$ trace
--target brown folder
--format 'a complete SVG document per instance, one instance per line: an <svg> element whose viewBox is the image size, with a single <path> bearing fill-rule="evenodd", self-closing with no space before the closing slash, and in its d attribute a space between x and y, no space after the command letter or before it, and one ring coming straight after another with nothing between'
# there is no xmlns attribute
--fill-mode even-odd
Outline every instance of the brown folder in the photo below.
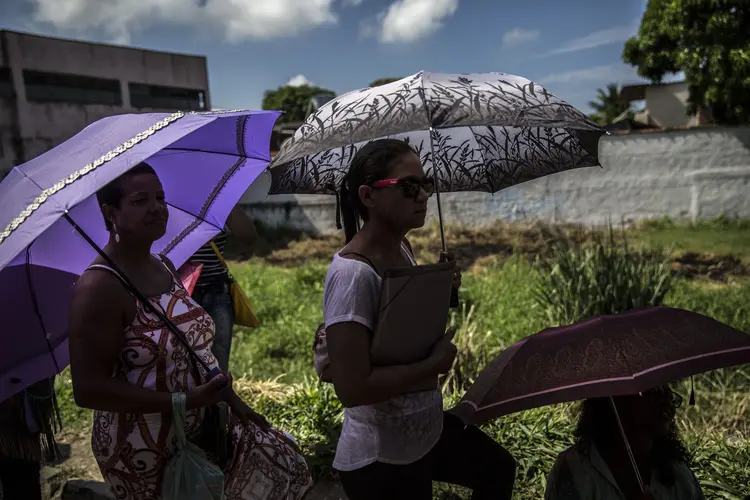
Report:
<svg viewBox="0 0 750 500"><path fill-rule="evenodd" d="M371 348L371 359L374 365L381 366L413 363L427 358L436 342L445 334L448 320L450 300L455 263L454 262L389 269L383 275L379 312L377 316Z"/></svg>

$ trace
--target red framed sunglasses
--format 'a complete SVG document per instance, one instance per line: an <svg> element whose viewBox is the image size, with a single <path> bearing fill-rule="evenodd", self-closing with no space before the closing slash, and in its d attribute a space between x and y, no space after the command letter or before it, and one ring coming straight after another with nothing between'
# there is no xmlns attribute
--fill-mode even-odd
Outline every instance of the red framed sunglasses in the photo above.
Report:
<svg viewBox="0 0 750 500"><path fill-rule="evenodd" d="M377 181L372 184L372 188L386 188L396 186L400 186L405 197L415 199L420 195L420 190L424 190L429 198L435 191L435 180L431 177L425 177L421 178L411 177L404 177L406 178L392 179L386 179Z"/></svg>

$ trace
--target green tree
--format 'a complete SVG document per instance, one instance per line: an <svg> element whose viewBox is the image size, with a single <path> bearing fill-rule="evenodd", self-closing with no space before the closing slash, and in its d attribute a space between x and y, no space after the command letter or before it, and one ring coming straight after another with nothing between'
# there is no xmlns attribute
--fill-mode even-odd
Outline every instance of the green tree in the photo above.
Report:
<svg viewBox="0 0 750 500"><path fill-rule="evenodd" d="M374 87L394 82L399 80L402 78L398 78L393 77L389 78L381 78L374 81L369 84L369 87Z"/></svg>
<svg viewBox="0 0 750 500"><path fill-rule="evenodd" d="M639 75L654 82L660 82L667 73L683 72L689 88L689 112L694 114L704 106L709 109L714 120L719 123L737 124L750 122L750 3L746 0L649 0L637 35L626 42L623 53L624 62L636 67Z"/></svg>
<svg viewBox="0 0 750 500"><path fill-rule="evenodd" d="M264 93L262 104L262 108L266 110L277 110L284 111L284 114L280 117L279 122L299 122L305 120L309 105L312 97L321 94L330 94L335 95L335 93L327 89L314 86L290 86L286 85L274 90L269 90Z"/></svg>
<svg viewBox="0 0 750 500"><path fill-rule="evenodd" d="M629 108L629 104L620 99L620 87L615 83L610 83L604 89L598 88L596 100L588 103L590 107L594 109L594 113L589 117L602 126L610 124L616 118Z"/></svg>

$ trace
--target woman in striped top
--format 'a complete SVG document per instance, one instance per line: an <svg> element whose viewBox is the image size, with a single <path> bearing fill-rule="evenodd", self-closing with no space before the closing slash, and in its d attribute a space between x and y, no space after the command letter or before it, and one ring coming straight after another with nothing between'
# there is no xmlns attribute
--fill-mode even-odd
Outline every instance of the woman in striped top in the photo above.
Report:
<svg viewBox="0 0 750 500"><path fill-rule="evenodd" d="M222 371L227 372L231 348L234 319L233 304L230 292L230 285L227 271L208 242L191 257L190 261L203 264L202 270L193 293L193 299L204 308L215 322L216 328L212 351L215 356ZM225 228L212 240L220 252L224 253L227 237L227 228L248 249L257 241L258 235L253 221L239 206L235 206L228 217Z"/></svg>

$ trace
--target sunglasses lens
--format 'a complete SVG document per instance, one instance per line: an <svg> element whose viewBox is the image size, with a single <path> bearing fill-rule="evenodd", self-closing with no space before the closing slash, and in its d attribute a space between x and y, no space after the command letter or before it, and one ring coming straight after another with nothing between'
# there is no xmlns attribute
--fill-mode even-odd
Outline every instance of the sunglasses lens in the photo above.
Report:
<svg viewBox="0 0 750 500"><path fill-rule="evenodd" d="M428 196L432 196L434 194L435 190L435 184L434 179L430 177L431 178L424 178L422 182L422 188L426 193Z"/></svg>
<svg viewBox="0 0 750 500"><path fill-rule="evenodd" d="M420 185L416 180L410 179L405 179L401 181L402 189L405 197L412 198L417 197L419 193Z"/></svg>

